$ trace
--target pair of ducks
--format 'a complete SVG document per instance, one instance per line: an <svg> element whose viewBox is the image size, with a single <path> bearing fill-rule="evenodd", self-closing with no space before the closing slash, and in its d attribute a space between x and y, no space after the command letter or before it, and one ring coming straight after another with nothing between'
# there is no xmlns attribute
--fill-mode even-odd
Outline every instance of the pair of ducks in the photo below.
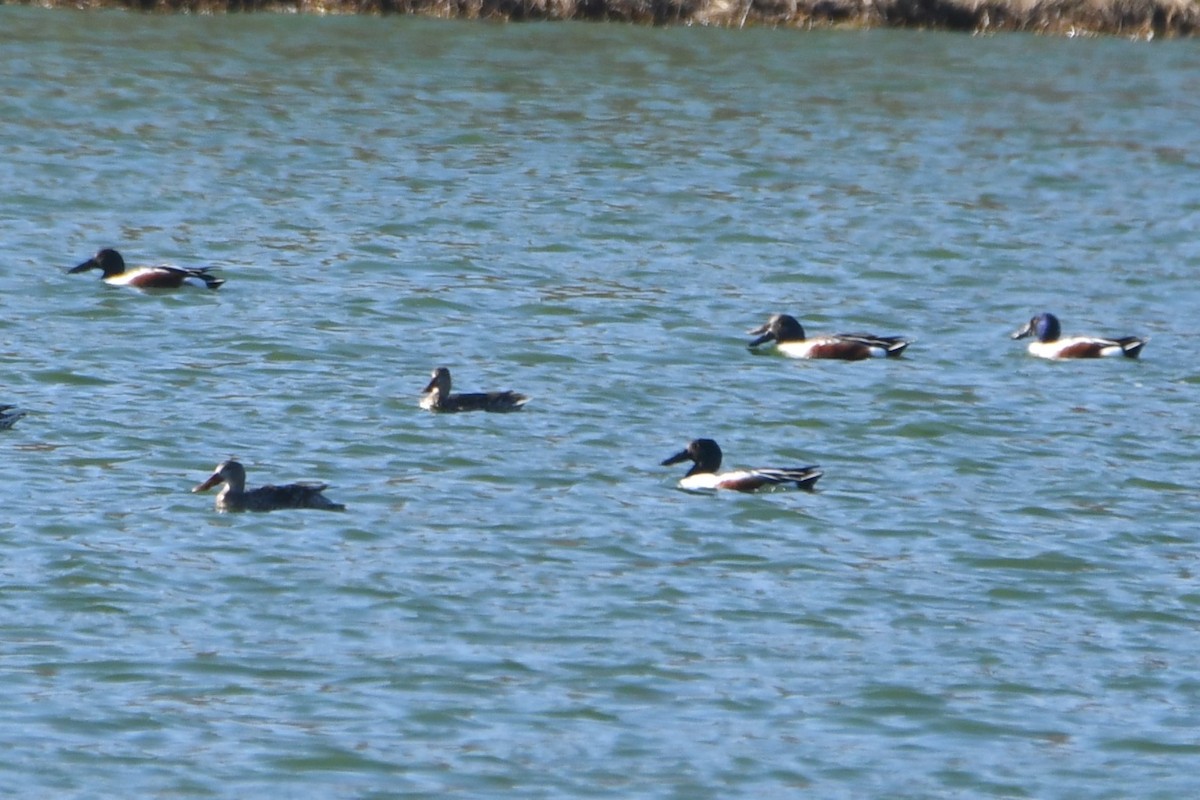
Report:
<svg viewBox="0 0 1200 800"><path fill-rule="evenodd" d="M247 490L245 467L233 459L219 463L207 479L193 488L192 493L205 492L218 485L223 485L214 502L217 512L264 512L287 509L312 509L344 512L346 506L332 501L322 494L329 485L324 483L297 483L278 486L269 485ZM690 443L684 450L662 462L665 466L689 459L695 464L680 482L681 488L692 490L708 490L723 489L749 492L790 483L804 489L811 489L823 473L816 467L744 469L717 474L723 454L716 442L709 439L699 439Z"/></svg>
<svg viewBox="0 0 1200 800"><path fill-rule="evenodd" d="M244 465L233 459L220 462L207 479L193 488L192 493L205 492L218 485L222 487L216 498L215 507L218 512L263 512L287 509L312 509L344 512L346 506L329 500L323 493L329 486L323 483L297 483L278 486L269 485L247 490ZM817 466L745 469L719 473L723 452L714 440L698 439L689 443L684 450L663 461L661 465L669 465L690 459L694 465L680 482L680 488L696 491L724 489L747 492L789 484L809 491L823 474Z"/></svg>
<svg viewBox="0 0 1200 800"><path fill-rule="evenodd" d="M693 465L679 482L680 488L691 491L730 490L746 493L792 485L799 489L812 490L823 473L816 465L781 468L768 467L741 469L719 472L723 457L721 449L713 439L701 438L692 441L681 451L662 461L662 467L690 460ZM871 358L899 356L911 342L901 337L876 335L868 333L846 333L807 338L802 326L792 315L775 314L765 324L747 333L757 337L747 345L752 349L771 342L780 353L793 358L808 359L831 359L856 361Z"/></svg>
<svg viewBox="0 0 1200 800"><path fill-rule="evenodd" d="M233 459L219 463L208 479L193 488L192 492L204 492L218 485L223 485L214 502L218 512L267 511L290 509L311 509L343 511L345 506L331 501L322 494L329 485L321 483L298 483L279 486L269 485L247 490L245 467ZM453 412L477 410L492 411L517 411L530 399L525 395L510 391L452 394L451 389L451 377L448 368L440 367L433 371L431 380L424 390L420 403L421 407L438 412Z"/></svg>
<svg viewBox="0 0 1200 800"><path fill-rule="evenodd" d="M748 344L751 349L771 341L779 352L792 358L858 360L875 357L898 357L911 342L900 337L884 337L861 333L847 333L808 338L799 322L791 315L779 314L771 317L766 324L748 332L759 337ZM1034 337L1028 348L1031 355L1051 359L1071 359L1119 356L1137 358L1148 341L1146 337L1129 336L1117 338L1090 336L1063 337L1059 320L1052 313L1043 313L1033 317L1026 325L1010 335L1012 339Z"/></svg>

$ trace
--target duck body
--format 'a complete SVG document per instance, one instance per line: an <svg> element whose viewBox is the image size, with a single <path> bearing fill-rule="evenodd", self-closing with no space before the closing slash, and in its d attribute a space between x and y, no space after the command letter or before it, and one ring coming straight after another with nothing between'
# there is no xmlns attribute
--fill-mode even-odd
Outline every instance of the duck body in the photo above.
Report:
<svg viewBox="0 0 1200 800"><path fill-rule="evenodd" d="M911 342L901 337L894 336L888 337L865 333L844 333L807 338L802 326L794 317L784 314L775 314L764 325L747 332L758 337L748 344L751 349L773 341L778 352L791 358L808 359L831 359L855 361L875 358L899 356Z"/></svg>
<svg viewBox="0 0 1200 800"><path fill-rule="evenodd" d="M1024 326L1010 335L1013 340L1034 336L1034 341L1029 344L1028 352L1037 357L1052 359L1100 358L1121 356L1137 359L1149 339L1145 337L1130 336L1118 338L1083 336L1062 337L1060 321L1052 313L1043 313L1034 317Z"/></svg>
<svg viewBox="0 0 1200 800"><path fill-rule="evenodd" d="M510 391L455 394L451 392L451 378L449 370L443 366L434 370L430 381L423 390L419 406L424 409L436 412L453 412L476 411L503 412L520 410L529 399L526 395Z"/></svg>
<svg viewBox="0 0 1200 800"><path fill-rule="evenodd" d="M335 511L345 511L345 506L331 501L321 493L329 486L323 483L299 483L276 486L268 485L249 490L245 488L245 469L238 461L229 460L217 465L212 475L202 483L193 488L191 492L203 492L219 484L224 484L215 501L215 509L220 513L249 511L260 512L289 509L313 509Z"/></svg>
<svg viewBox="0 0 1200 800"><path fill-rule="evenodd" d="M755 468L719 472L723 453L716 442L710 439L698 439L690 442L684 450L664 460L661 465L666 466L689 460L693 462L693 466L679 482L680 488L691 490L730 490L744 492L751 492L794 484L798 488L811 490L823 473L817 466L778 468Z"/></svg>
<svg viewBox="0 0 1200 800"><path fill-rule="evenodd" d="M13 405L0 405L0 430L5 430L11 428L16 422L28 413L24 410L20 409Z"/></svg>
<svg viewBox="0 0 1200 800"><path fill-rule="evenodd" d="M194 285L215 290L226 282L209 273L210 267L184 268L165 265L128 268L119 252L109 248L98 251L92 258L77 265L69 270L70 275L98 268L106 285L127 286L140 289L174 289L189 285Z"/></svg>

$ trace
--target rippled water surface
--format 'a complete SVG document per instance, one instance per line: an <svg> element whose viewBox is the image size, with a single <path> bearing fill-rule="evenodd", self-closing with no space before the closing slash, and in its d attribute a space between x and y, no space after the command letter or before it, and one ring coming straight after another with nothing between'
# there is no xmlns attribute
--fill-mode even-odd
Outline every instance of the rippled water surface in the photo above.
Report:
<svg viewBox="0 0 1200 800"><path fill-rule="evenodd" d="M411 797L1189 797L1200 789L1200 590L1197 574L1200 214L1200 64L1194 44L923 34L439 23L402 18L165 17L0 7L0 177L3 397L31 412L1 438L0 601L0 776L17 796ZM657 464L699 435L719 440L731 466L822 464L819 492L704 497L674 488L683 468ZM904 359L863 363L799 362L746 350L746 330L784 310L815 331L861 329L916 338ZM247 463L251 484L321 479L350 511L223 515L189 489L230 454ZM221 290L145 295L64 271L102 246L117 246L132 263L216 264L229 281ZM1040 309L1057 311L1068 331L1152 336L1142 361L1048 363L1006 336ZM415 403L435 365L450 366L460 389L518 389L534 397L522 414L432 416Z"/></svg>

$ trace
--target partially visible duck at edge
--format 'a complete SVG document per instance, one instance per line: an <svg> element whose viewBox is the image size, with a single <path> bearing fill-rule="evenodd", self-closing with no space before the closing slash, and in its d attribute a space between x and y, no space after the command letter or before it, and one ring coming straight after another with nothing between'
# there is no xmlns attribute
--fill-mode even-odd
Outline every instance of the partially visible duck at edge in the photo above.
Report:
<svg viewBox="0 0 1200 800"><path fill-rule="evenodd" d="M747 332L758 337L749 343L748 347L752 348L773 341L777 350L788 357L806 359L862 360L875 357L890 357L899 356L911 342L901 337L884 337L866 333L845 333L806 338L804 329L794 317L786 314L777 314L770 317L766 324Z"/></svg>
<svg viewBox="0 0 1200 800"><path fill-rule="evenodd" d="M419 404L422 409L438 412L458 412L479 410L493 412L503 412L520 410L530 399L527 395L509 391L452 394L451 389L451 380L450 371L444 367L439 367L432 371L431 379L424 389Z"/></svg>
<svg viewBox="0 0 1200 800"><path fill-rule="evenodd" d="M128 286L140 289L173 289L188 285L195 285L215 290L225 283L224 279L218 278L208 272L212 267L186 268L165 265L128 268L121 254L114 249L108 248L99 251L91 258L70 269L69 275L95 269L100 269L104 283L116 286Z"/></svg>
<svg viewBox="0 0 1200 800"><path fill-rule="evenodd" d="M1051 359L1068 359L1122 356L1137 359L1148 341L1148 337L1129 336L1118 338L1083 336L1062 337L1060 321L1052 313L1042 313L1034 317L1023 327L1011 334L1013 340L1032 336L1035 340L1028 345L1028 351L1035 356Z"/></svg>
<svg viewBox="0 0 1200 800"><path fill-rule="evenodd" d="M220 513L249 511L260 512L290 509L314 509L334 511L345 511L345 506L331 501L321 493L329 486L323 483L297 483L278 486L268 485L249 490L245 489L246 473L243 465L235 460L227 460L217 465L212 475L202 483L193 488L191 492L204 492L219 484L224 484L215 501L215 509Z"/></svg>
<svg viewBox="0 0 1200 800"><path fill-rule="evenodd" d="M11 428L16 422L28 413L13 405L7 404L5 405L0 405L0 430L5 430Z"/></svg>
<svg viewBox="0 0 1200 800"><path fill-rule="evenodd" d="M690 442L684 450L664 460L661 465L666 466L689 460L693 462L693 466L679 482L680 488L691 490L715 490L719 489L749 492L793 484L802 489L811 490L823 473L817 466L810 466L787 468L758 468L719 472L722 459L722 451L716 442L710 439L697 439Z"/></svg>

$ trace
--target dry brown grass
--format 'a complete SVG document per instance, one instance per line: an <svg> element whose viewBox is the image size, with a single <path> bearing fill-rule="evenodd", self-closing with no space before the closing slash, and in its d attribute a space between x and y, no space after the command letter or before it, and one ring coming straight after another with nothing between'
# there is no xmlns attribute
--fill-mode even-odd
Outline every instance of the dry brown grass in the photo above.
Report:
<svg viewBox="0 0 1200 800"><path fill-rule="evenodd" d="M149 12L220 13L275 11L323 14L409 14L449 18L508 20L604 20L656 24L697 24L734 27L748 25L790 27L913 27L983 33L1018 31L1063 35L1118 35L1146 39L1200 34L1200 0L29 0L37 5L86 8L123 7Z"/></svg>

